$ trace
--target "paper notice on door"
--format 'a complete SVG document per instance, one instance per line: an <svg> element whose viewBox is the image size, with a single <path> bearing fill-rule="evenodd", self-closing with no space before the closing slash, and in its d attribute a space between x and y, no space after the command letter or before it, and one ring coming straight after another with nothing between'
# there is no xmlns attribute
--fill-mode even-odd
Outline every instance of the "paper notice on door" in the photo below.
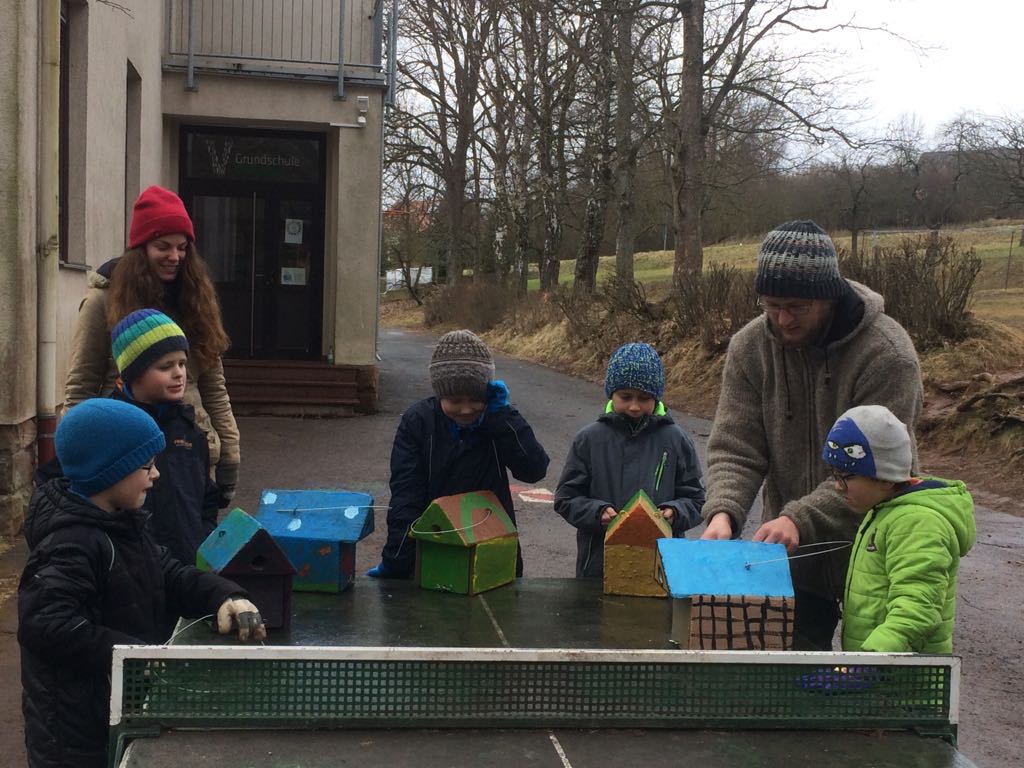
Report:
<svg viewBox="0 0 1024 768"><path fill-rule="evenodd" d="M302 244L303 240L303 220L287 218L285 221L285 244Z"/></svg>
<svg viewBox="0 0 1024 768"><path fill-rule="evenodd" d="M302 286L306 285L306 268L284 267L281 270L281 284L285 285Z"/></svg>

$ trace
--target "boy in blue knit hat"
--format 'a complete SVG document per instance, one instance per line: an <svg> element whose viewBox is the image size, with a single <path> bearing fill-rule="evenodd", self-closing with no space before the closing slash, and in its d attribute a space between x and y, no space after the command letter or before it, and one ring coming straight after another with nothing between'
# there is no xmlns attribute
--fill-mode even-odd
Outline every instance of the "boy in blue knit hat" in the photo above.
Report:
<svg viewBox="0 0 1024 768"><path fill-rule="evenodd" d="M681 537L686 530L699 524L705 496L699 459L691 438L669 415L663 402L664 374L662 363L654 348L645 343L627 343L611 355L606 372L605 392L609 399L604 412L597 421L581 430L574 439L559 482L554 501L555 510L577 529L576 577L599 577L603 575L603 549L605 529L621 508L640 490L645 491L671 525L674 536Z"/></svg>
<svg viewBox="0 0 1024 768"><path fill-rule="evenodd" d="M143 503L158 473L153 460L164 448L164 436L152 418L134 405L109 399L93 399L81 403L64 416L55 434L56 450L65 474L40 485L33 493L25 523L25 535L31 549L19 586L18 599L25 733L29 765L105 767L107 759L111 658L114 644L154 644L167 642L167 617L215 615L219 631L226 634L237 624L240 640L266 638L258 611L237 584L176 560L148 534Z"/></svg>

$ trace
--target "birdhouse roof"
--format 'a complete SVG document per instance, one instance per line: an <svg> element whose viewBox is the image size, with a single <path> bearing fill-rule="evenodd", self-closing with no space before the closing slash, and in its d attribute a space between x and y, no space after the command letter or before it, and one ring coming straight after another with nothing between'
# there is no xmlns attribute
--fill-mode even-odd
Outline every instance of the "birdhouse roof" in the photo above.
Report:
<svg viewBox="0 0 1024 768"><path fill-rule="evenodd" d="M457 546L470 547L487 540L515 534L516 529L501 503L490 490L452 495L435 499L410 529L410 535L418 539Z"/></svg>
<svg viewBox="0 0 1024 768"><path fill-rule="evenodd" d="M288 575L297 572L287 556L265 528L254 518L239 508L234 508L199 546L196 563L217 573L250 572L257 570L268 575ZM252 566L258 560L258 569Z"/></svg>
<svg viewBox="0 0 1024 768"><path fill-rule="evenodd" d="M340 490L297 490L265 489L261 492L260 505L256 517L275 539L298 538L315 541L353 543L363 539L374 530L373 497L365 493Z"/></svg>
<svg viewBox="0 0 1024 768"><path fill-rule="evenodd" d="M644 491L640 490L630 500L608 526L605 536L605 545L627 544L628 545L654 547L656 539L673 536L671 527Z"/></svg>
<svg viewBox="0 0 1024 768"><path fill-rule="evenodd" d="M794 595L786 549L783 545L744 541L662 539L657 542L670 595L675 598L684 598L699 594L790 597Z"/></svg>

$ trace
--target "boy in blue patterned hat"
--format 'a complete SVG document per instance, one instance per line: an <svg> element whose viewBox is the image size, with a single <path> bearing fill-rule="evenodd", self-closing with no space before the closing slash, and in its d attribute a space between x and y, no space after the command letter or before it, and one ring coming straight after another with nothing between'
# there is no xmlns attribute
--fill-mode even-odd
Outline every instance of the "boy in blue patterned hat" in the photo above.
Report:
<svg viewBox="0 0 1024 768"><path fill-rule="evenodd" d="M575 437L563 469L554 500L555 510L577 529L577 577L599 577L603 575L603 549L605 529L618 512L637 491L644 490L672 526L673 535L679 537L688 529L699 524L705 496L699 459L691 438L669 415L663 402L664 372L661 360L652 346L642 343L628 343L619 348L611 357L606 371L605 392L609 399L604 412L595 423L584 428Z"/></svg>
<svg viewBox="0 0 1024 768"><path fill-rule="evenodd" d="M160 476L153 459L164 449L164 436L152 418L132 404L97 397L77 405L64 416L55 434L56 451L65 474L38 486L31 500L24 531L31 550L18 588L18 639L21 649L24 721L29 765L104 768L107 762L111 659L114 644L156 644L168 641L168 617L216 615L219 632L227 634L237 624L239 640L264 639L265 631L257 609L237 584L174 559L148 532L143 506L147 492Z"/></svg>

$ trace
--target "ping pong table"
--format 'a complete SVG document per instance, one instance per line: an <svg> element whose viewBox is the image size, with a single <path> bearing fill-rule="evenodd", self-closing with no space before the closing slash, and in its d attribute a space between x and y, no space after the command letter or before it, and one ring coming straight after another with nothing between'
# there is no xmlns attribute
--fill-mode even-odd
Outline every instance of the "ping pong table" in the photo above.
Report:
<svg viewBox="0 0 1024 768"><path fill-rule="evenodd" d="M846 766L971 768L972 763L955 749L960 667L957 657L872 654L677 650L668 643L672 607L667 600L603 595L600 580L528 579L473 597L425 591L408 582L360 579L342 595L294 593L291 630L272 632L264 646L240 646L212 632L205 622L184 629L169 646L128 646L115 648L111 708L111 764L123 768L195 765L291 767L492 765L585 768L642 764L655 768L694 761L703 766Z"/></svg>

